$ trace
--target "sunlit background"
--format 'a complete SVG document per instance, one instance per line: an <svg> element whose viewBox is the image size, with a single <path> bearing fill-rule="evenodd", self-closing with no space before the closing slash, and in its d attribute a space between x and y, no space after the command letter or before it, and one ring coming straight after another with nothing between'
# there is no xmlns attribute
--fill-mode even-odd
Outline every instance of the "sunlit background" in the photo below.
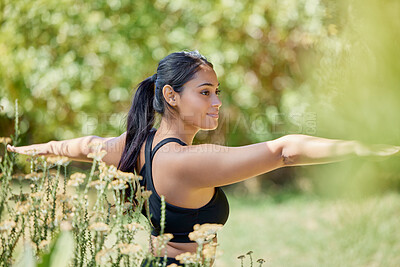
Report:
<svg viewBox="0 0 400 267"><path fill-rule="evenodd" d="M15 98L20 102L21 145L73 138L88 135L117 136L125 131L125 119L137 84L155 72L159 60L172 52L184 50L198 50L214 64L220 83L222 105L218 128L213 132L201 131L193 143L212 143L235 146L267 141L288 134L299 133L328 138L361 141L367 144L379 143L400 145L400 2L375 0L329 1L308 0L202 1L139 1L117 0L99 1L53 0L20 1L0 0L0 107L0 137L13 134ZM399 219L400 157L383 159L361 158L323 165L283 168L225 189L231 202L231 217L219 236L223 253L217 262L218 267L241 263L236 257L253 249L255 258L266 258L271 266L398 266L400 246ZM75 162L70 169L87 168L91 165ZM28 171L22 161L18 169Z"/></svg>

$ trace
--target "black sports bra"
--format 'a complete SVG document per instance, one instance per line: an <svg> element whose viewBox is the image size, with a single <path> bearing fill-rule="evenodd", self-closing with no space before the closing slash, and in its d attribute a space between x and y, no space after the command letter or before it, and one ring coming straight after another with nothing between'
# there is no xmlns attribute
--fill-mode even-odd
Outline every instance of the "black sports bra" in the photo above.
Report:
<svg viewBox="0 0 400 267"><path fill-rule="evenodd" d="M216 187L212 199L205 205L197 209L179 207L166 202L166 213L165 218L166 222L164 232L173 234L174 238L170 241L172 242L187 243L192 242L188 237L189 233L193 231L193 226L196 224L212 223L225 224L229 215L229 205L226 197L221 188ZM167 138L163 140L154 147L153 152L151 149L156 130L154 127L148 136L145 148L145 163L139 174L144 178L139 182L153 193L151 194L149 201L149 209L151 216L151 221L154 227L151 235L158 236L161 229L160 225L161 215L161 199L154 187L152 175L152 161L157 150L162 146L169 142L176 142L184 146L188 146L184 142L176 138ZM141 211L145 216L145 208Z"/></svg>

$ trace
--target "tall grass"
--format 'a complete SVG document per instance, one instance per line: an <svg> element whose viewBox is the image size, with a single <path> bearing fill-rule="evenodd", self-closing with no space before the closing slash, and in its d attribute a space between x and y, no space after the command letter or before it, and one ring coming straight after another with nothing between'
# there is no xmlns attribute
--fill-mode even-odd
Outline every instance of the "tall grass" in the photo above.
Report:
<svg viewBox="0 0 400 267"><path fill-rule="evenodd" d="M0 266L9 266L15 264L22 266L39 264L45 266L139 266L144 258L148 264L166 265L167 253L162 260L154 256L153 249L160 253L174 236L169 233L164 233L165 217L165 201L162 195L162 234L156 238L155 243L151 242L149 220L140 214L152 192L140 185L141 176L131 173L120 172L114 165L108 166L102 160L107 151L101 149L101 144L91 144L95 152L87 155L94 160L89 173L76 172L67 176L67 169L71 160L65 157L46 157L37 155L37 151L30 151L27 160L31 170L29 174L13 173L17 155L7 151L6 144L18 145L19 138L18 115L18 104L16 100L15 135L1 138L0 142L4 145L4 156L0 161L1 172L0 177L0 244L1 248L0 259ZM200 246L196 253L184 253L176 257L186 266L210 266L215 259L217 244L211 240L222 225L206 224L195 226L189 237ZM125 202L125 190L129 187L136 193ZM54 259L65 258L60 262L54 263ZM69 256L68 251L72 252Z"/></svg>

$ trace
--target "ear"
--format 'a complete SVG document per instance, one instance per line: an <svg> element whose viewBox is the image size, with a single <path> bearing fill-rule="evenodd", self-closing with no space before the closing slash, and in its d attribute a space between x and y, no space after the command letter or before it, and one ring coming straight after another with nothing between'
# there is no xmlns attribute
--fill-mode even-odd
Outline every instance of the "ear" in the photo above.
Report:
<svg viewBox="0 0 400 267"><path fill-rule="evenodd" d="M165 85L162 90L163 94L164 97L167 102L168 103L172 106L177 106L177 99L179 96L179 94L173 90L173 88L169 85Z"/></svg>

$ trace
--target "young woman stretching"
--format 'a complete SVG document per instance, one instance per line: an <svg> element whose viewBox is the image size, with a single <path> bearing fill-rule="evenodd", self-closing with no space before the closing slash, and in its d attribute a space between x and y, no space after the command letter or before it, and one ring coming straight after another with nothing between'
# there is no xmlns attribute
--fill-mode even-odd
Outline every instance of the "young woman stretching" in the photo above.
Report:
<svg viewBox="0 0 400 267"><path fill-rule="evenodd" d="M143 176L143 184L153 192L149 200L152 222L155 227L151 234L157 237L160 224L160 196L164 194L166 202L166 233L172 233L175 237L167 244L168 264L175 262L174 257L185 252L196 252L197 245L188 239L188 233L192 231L195 224L212 223L224 224L228 218L229 206L221 186L232 184L286 166L319 164L337 161L356 156L385 156L399 154L400 147L385 145L366 146L356 141L333 140L298 134L287 135L274 140L238 147L231 147L209 144L191 145L198 130L213 130L217 128L221 102L219 98L219 83L211 63L197 52L178 52L169 55L160 61L156 74L142 81L137 88L127 119L127 131L117 138L103 138L96 136L89 136L63 141L51 141L47 143L20 147L8 147L9 151L25 154L31 149L36 149L40 155L62 155L78 161L89 161L87 155L91 152L88 145L92 142L102 142L107 153L103 160L106 164L118 166L120 170L127 172L135 171ZM161 121L158 129L153 128L155 121L155 111L161 115Z"/></svg>

